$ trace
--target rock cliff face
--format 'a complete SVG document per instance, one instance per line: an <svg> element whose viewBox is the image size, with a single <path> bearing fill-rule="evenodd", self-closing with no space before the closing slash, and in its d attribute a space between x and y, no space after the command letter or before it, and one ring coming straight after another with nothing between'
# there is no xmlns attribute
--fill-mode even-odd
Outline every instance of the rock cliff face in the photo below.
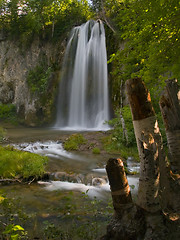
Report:
<svg viewBox="0 0 180 240"><path fill-rule="evenodd" d="M52 122L52 118L55 110L55 103L57 92L58 87L58 83L60 79L60 72L62 60L65 48L65 42L59 42L54 44L46 41L35 40L30 47L26 48L18 45L19 43L7 40L2 40L4 41L0 41L0 103L5 104L11 103L16 105L17 111L18 114L24 123L29 126L37 126L45 124ZM41 94L33 93L30 88L27 79L29 72L30 71L43 62L52 69L51 73L48 80L48 86L46 90L43 94L43 101Z"/></svg>

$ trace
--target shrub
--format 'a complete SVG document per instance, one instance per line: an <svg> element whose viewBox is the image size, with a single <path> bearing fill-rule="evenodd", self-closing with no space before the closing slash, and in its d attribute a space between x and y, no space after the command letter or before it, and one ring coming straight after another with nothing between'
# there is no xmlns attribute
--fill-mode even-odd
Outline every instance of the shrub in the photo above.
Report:
<svg viewBox="0 0 180 240"><path fill-rule="evenodd" d="M82 134L73 134L65 141L64 145L64 149L68 151L69 150L78 150L79 146L86 143L86 139L84 138Z"/></svg>
<svg viewBox="0 0 180 240"><path fill-rule="evenodd" d="M52 68L50 67L44 66L43 64L41 65L37 65L34 69L30 70L27 77L27 81L29 86L32 93L36 93L36 92L42 95L46 91L48 87L48 83L50 76L52 72Z"/></svg>
<svg viewBox="0 0 180 240"><path fill-rule="evenodd" d="M116 139L114 139L112 134L109 134L111 135L102 138L102 141L104 149L109 153L114 154L119 154L122 158L126 159L130 156L131 156L138 161L139 161L139 157L137 147L136 145L129 147L128 147L124 145L120 142L118 143Z"/></svg>
<svg viewBox="0 0 180 240"><path fill-rule="evenodd" d="M25 236L27 236L27 233L21 225L22 224L26 222L28 218L28 215L25 213L20 201L14 198L10 199L9 199L4 195L3 191L0 191L0 217L1 215L0 223L1 221L0 228L0 239L9 239L13 240L18 239L29 239Z"/></svg>
<svg viewBox="0 0 180 240"><path fill-rule="evenodd" d="M128 147L136 145L136 141L134 131L131 114L130 107L128 106L124 106L121 111L122 111L122 113L125 123L128 136L128 143L127 141L123 134L123 130L121 121L120 116L119 110L116 111L116 118L113 119L109 121L109 124L113 126L114 128L112 132L112 141L114 145L117 145L117 148L121 147L122 145L124 146L128 146Z"/></svg>
<svg viewBox="0 0 180 240"><path fill-rule="evenodd" d="M15 123L17 122L17 119L16 106L12 104L0 104L0 120L7 121L9 121Z"/></svg>
<svg viewBox="0 0 180 240"><path fill-rule="evenodd" d="M1 127L0 128L0 142L2 142L4 137L5 137L6 133L4 129Z"/></svg>

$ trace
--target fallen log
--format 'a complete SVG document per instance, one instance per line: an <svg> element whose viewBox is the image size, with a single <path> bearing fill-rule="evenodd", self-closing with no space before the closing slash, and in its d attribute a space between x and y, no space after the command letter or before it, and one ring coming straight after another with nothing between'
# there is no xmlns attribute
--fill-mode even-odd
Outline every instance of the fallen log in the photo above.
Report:
<svg viewBox="0 0 180 240"><path fill-rule="evenodd" d="M12 183L16 182L20 183L23 182L19 179L0 179L0 183Z"/></svg>

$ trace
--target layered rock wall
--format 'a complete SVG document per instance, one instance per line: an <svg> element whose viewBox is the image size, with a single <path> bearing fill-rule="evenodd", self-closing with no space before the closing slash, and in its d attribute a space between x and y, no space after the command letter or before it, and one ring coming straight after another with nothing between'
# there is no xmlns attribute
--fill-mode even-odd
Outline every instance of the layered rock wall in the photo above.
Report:
<svg viewBox="0 0 180 240"><path fill-rule="evenodd" d="M64 42L51 43L46 41L34 40L32 44L26 49L23 45L19 46L18 42L6 40L0 40L0 103L5 104L11 103L16 105L18 115L20 116L22 120L26 125L33 126L42 125L51 122L54 109L55 99L57 92L58 85L62 60L66 43ZM42 103L40 99L40 94L32 94L29 86L27 80L28 73L41 63L43 60L49 68L53 66L53 70L49 79L48 89L46 91L47 99Z"/></svg>

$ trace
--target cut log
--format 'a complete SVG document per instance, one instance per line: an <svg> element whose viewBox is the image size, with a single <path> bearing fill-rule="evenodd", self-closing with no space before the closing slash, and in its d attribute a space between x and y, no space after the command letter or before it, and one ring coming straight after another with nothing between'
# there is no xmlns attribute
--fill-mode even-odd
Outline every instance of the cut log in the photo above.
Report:
<svg viewBox="0 0 180 240"><path fill-rule="evenodd" d="M180 92L179 87L177 83L177 80L173 79L172 80L168 80L166 86L165 90L161 97L160 102L159 101L161 112L162 114L165 127L169 151L169 155L171 166L171 168L174 174L175 173L180 174Z"/></svg>

